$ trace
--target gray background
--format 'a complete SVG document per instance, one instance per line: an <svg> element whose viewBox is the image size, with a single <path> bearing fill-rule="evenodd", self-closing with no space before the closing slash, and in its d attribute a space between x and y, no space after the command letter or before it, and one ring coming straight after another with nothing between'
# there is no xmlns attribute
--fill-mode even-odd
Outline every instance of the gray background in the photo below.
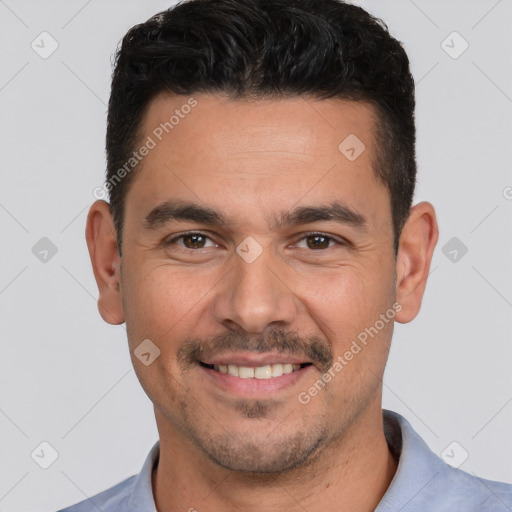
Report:
<svg viewBox="0 0 512 512"><path fill-rule="evenodd" d="M48 512L84 499L138 472L157 435L151 404L138 383L128 356L125 326L112 327L101 320L95 304L97 293L84 238L85 215L94 198L92 190L103 183L104 139L112 53L127 29L170 5L169 1L0 0L0 65L1 155L0 223L3 242L0 271L0 320L2 327L0 367L0 510ZM476 1L374 0L357 2L386 21L392 33L406 45L417 84L418 159L420 178L416 200L431 200L437 209L441 231L421 314L411 325L397 325L385 380L384 407L403 413L436 453L449 455L459 467L478 476L512 483L512 379L511 375L512 263L512 175L511 171L512 77L512 0L480 0ZM52 49L44 30L58 42L58 49L45 60L31 48L33 40L39 51ZM38 465L51 462L49 449L39 445L45 441L55 448L59 458L46 470ZM41 260L46 236L58 249ZM470 46L459 56L465 42L451 32L456 31ZM462 256L461 243L468 249Z"/></svg>

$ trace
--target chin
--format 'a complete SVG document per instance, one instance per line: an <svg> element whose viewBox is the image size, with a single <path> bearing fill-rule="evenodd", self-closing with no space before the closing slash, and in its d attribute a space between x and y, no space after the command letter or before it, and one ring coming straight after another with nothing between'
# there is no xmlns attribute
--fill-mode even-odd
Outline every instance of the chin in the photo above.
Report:
<svg viewBox="0 0 512 512"><path fill-rule="evenodd" d="M250 432L242 433L225 433L215 436L208 435L198 436L195 432L192 439L195 445L212 461L223 468L242 473L269 474L282 473L306 465L326 442L328 434L324 431L314 430L308 433L300 432L286 435L272 436L272 431L264 432L255 430L255 435L251 436ZM257 422L254 429L258 429Z"/></svg>

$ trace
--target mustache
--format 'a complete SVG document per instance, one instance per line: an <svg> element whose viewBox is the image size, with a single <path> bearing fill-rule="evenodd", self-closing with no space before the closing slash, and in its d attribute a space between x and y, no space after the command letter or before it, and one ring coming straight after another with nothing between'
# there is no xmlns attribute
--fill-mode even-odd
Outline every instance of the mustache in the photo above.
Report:
<svg viewBox="0 0 512 512"><path fill-rule="evenodd" d="M188 369L199 361L203 361L219 353L229 351L243 351L264 353L269 352L288 355L302 355L325 373L332 366L334 359L332 348L327 341L317 336L313 336L305 338L298 335L298 333L275 329L261 336L251 337L246 333L227 332L209 339L187 338L177 352L177 359L181 369Z"/></svg>

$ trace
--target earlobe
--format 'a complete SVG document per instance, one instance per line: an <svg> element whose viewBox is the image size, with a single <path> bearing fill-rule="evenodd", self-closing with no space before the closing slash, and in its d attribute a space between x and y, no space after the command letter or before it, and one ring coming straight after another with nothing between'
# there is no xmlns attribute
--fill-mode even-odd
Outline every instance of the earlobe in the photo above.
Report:
<svg viewBox="0 0 512 512"><path fill-rule="evenodd" d="M428 276L433 253L438 239L438 227L434 208L429 202L421 202L412 208L408 219L403 228L400 239L400 245L397 257L396 270L396 292L397 300L403 308L396 316L396 320L401 323L406 323L414 319L419 312Z"/></svg>
<svg viewBox="0 0 512 512"><path fill-rule="evenodd" d="M99 290L98 308L101 316L108 324L117 325L124 322L124 317L122 306L120 283L120 258L117 245L115 226L112 217L109 204L99 199L91 207L88 214L86 229L86 239L94 274Z"/></svg>

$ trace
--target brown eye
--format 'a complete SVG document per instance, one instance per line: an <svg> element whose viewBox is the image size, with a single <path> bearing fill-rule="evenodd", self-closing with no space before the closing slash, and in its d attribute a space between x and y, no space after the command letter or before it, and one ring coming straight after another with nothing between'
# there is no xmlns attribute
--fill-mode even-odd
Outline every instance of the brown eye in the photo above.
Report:
<svg viewBox="0 0 512 512"><path fill-rule="evenodd" d="M173 245L177 245L182 247L186 249L201 249L210 247L214 247L216 244L207 236L203 234L198 232L199 233L186 233L164 242L165 247L169 247Z"/></svg>
<svg viewBox="0 0 512 512"><path fill-rule="evenodd" d="M326 249L330 246L330 242L333 241L330 237L322 235L310 235L305 238L307 247L314 250L321 249Z"/></svg>
<svg viewBox="0 0 512 512"><path fill-rule="evenodd" d="M188 234L182 236L183 241L183 245L188 248L193 249L203 248L206 241L207 237L201 234Z"/></svg>

